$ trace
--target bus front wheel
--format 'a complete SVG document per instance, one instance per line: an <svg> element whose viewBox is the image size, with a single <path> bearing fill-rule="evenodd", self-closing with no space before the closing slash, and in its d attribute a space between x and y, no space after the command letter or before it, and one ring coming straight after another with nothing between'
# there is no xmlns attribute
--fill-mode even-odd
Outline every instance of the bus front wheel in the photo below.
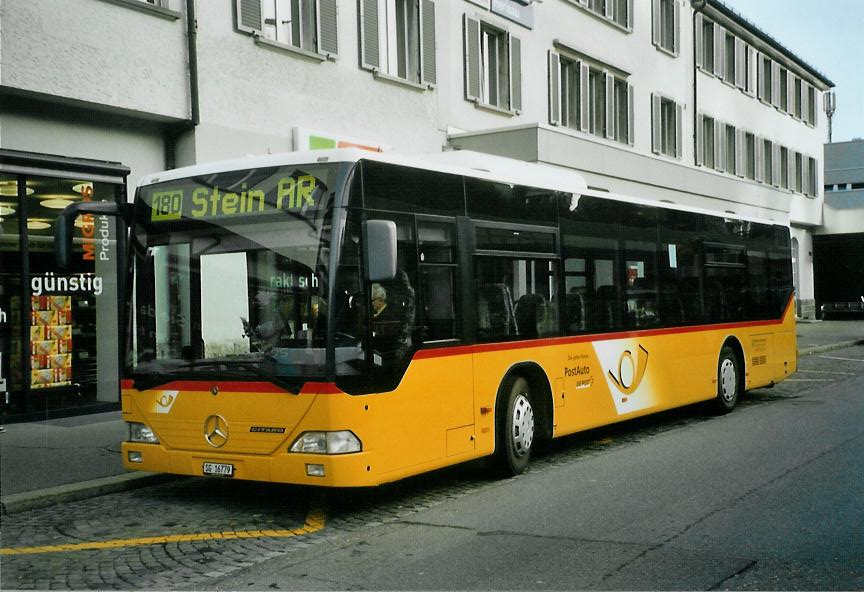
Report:
<svg viewBox="0 0 864 592"><path fill-rule="evenodd" d="M717 375L717 394L714 407L719 413L727 413L733 409L737 403L740 395L742 382L741 365L736 352L729 345L724 345L720 353Z"/></svg>
<svg viewBox="0 0 864 592"><path fill-rule="evenodd" d="M501 475L514 476L522 473L528 464L535 433L535 419L529 382L521 376L510 377L503 389L501 403L496 419L496 464Z"/></svg>

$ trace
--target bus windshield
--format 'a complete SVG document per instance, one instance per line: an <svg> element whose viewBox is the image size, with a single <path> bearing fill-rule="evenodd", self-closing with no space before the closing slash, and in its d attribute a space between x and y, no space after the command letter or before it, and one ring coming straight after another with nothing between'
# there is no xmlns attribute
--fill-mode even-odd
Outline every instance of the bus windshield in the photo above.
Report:
<svg viewBox="0 0 864 592"><path fill-rule="evenodd" d="M171 380L222 377L265 380L284 385L295 385L326 376L326 300L330 223L339 164L272 167L229 172L153 184L140 189L131 241L134 278L134 328L127 368L139 388L165 383Z"/></svg>

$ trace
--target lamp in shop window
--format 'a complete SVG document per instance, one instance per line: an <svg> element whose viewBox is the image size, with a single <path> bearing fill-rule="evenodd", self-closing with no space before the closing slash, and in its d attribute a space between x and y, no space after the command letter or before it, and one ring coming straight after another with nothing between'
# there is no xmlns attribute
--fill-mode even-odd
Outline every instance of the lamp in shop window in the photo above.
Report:
<svg viewBox="0 0 864 592"><path fill-rule="evenodd" d="M50 222L46 219L31 219L28 219L27 226L28 230L44 230L50 228L51 226Z"/></svg>

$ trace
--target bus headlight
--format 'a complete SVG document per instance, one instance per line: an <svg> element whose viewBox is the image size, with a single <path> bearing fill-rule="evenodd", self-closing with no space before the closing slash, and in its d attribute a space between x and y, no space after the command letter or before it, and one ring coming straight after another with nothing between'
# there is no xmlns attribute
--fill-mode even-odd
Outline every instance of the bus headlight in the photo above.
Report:
<svg viewBox="0 0 864 592"><path fill-rule="evenodd" d="M145 424L134 422L127 422L129 433L128 441L133 442L158 444L159 441L152 429Z"/></svg>
<svg viewBox="0 0 864 592"><path fill-rule="evenodd" d="M361 442L350 430L329 432L317 431L306 431L298 437L292 445L289 450L294 453L331 454L342 454L358 452L362 450Z"/></svg>

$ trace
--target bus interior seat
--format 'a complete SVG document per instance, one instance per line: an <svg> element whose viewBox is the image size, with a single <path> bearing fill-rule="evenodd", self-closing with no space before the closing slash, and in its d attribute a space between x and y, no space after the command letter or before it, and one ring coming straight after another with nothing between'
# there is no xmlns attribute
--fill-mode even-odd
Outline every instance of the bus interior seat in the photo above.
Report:
<svg viewBox="0 0 864 592"><path fill-rule="evenodd" d="M514 314L519 335L527 339L536 338L539 336L538 325L538 313L542 311L539 309L545 305L545 298L539 294L530 293L522 295L518 300L514 308Z"/></svg>
<svg viewBox="0 0 864 592"><path fill-rule="evenodd" d="M509 288L506 284L487 284L481 286L478 291L478 332L481 337L508 337L516 333L516 326L511 295Z"/></svg>

